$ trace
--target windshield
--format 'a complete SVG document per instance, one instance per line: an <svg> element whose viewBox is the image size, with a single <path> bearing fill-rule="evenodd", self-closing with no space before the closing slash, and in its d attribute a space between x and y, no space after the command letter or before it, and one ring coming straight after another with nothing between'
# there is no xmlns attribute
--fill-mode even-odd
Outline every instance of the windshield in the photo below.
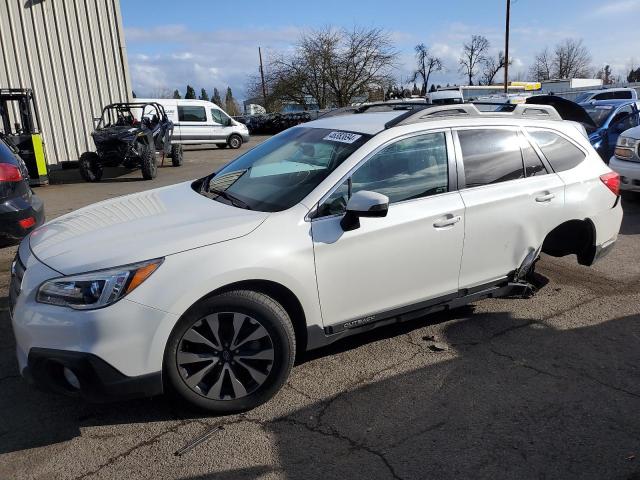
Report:
<svg viewBox="0 0 640 480"><path fill-rule="evenodd" d="M117 126L122 127L136 127L140 125L141 119L148 126L159 121L160 113L154 105L148 104L137 104L131 105L121 104L106 107L103 112L99 127L106 128Z"/></svg>
<svg viewBox="0 0 640 480"><path fill-rule="evenodd" d="M305 127L297 127L288 130L264 142L224 167L214 175L204 178L198 185L200 193L216 200L242 208L268 212L273 212L287 209L298 203L347 158L372 136L364 134Z"/></svg>
<svg viewBox="0 0 640 480"><path fill-rule="evenodd" d="M613 108L612 106L604 105L597 106L583 106L584 109L589 115L597 126L599 128L603 126L609 117L612 112Z"/></svg>

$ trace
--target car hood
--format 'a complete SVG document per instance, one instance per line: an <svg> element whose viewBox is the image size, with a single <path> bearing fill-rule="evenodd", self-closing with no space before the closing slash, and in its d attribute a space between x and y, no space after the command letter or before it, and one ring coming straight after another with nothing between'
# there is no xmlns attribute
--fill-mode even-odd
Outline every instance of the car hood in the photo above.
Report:
<svg viewBox="0 0 640 480"><path fill-rule="evenodd" d="M111 199L85 207L47 223L33 232L30 237L30 247L35 256L50 267L64 274L71 274L118 266L172 254L241 237L251 232L265 220L269 213L241 209L204 197L193 190L190 182Z"/></svg>
<svg viewBox="0 0 640 480"><path fill-rule="evenodd" d="M526 99L526 104L531 104L548 105L554 107L561 117L563 119L578 122L584 124L588 129L592 130L597 127L593 120L582 106L569 100L553 95L534 95Z"/></svg>

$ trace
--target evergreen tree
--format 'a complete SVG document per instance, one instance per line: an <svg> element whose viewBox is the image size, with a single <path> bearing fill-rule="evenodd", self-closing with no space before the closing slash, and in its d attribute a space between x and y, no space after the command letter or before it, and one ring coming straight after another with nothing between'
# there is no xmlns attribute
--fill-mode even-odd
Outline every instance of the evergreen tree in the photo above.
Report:
<svg viewBox="0 0 640 480"><path fill-rule="evenodd" d="M132 98L137 98L137 96L135 92L136 91L132 91Z"/></svg>
<svg viewBox="0 0 640 480"><path fill-rule="evenodd" d="M205 88L203 88L202 87L201 92L199 99L202 100L209 101L209 97L207 92Z"/></svg>
<svg viewBox="0 0 640 480"><path fill-rule="evenodd" d="M225 99L225 109L228 115L232 116L236 116L240 114L238 105L233 96L232 91L228 86Z"/></svg>
<svg viewBox="0 0 640 480"><path fill-rule="evenodd" d="M429 90L430 93L435 92L437 89L435 85L436 84L431 84L431 88Z"/></svg>
<svg viewBox="0 0 640 480"><path fill-rule="evenodd" d="M189 85L187 85L186 93L185 94L184 98L187 99L196 99L196 96L195 91L193 87Z"/></svg>
<svg viewBox="0 0 640 480"><path fill-rule="evenodd" d="M179 89L175 89L173 93L173 98L176 99L180 99L182 98L178 90Z"/></svg>
<svg viewBox="0 0 640 480"><path fill-rule="evenodd" d="M222 100L220 96L220 94L217 88L214 88L212 100L213 103L220 107L223 105Z"/></svg>

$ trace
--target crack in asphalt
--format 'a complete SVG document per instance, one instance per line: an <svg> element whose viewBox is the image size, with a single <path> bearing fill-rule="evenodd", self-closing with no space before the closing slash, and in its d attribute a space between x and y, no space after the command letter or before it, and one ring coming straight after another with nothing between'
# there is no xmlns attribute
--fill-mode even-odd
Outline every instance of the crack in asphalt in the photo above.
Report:
<svg viewBox="0 0 640 480"><path fill-rule="evenodd" d="M546 375L557 379L561 379L566 378L538 368L528 364L523 361L516 359L514 356L504 353L498 351L493 348L488 348L491 352L500 357L506 358L518 366L527 369L532 370L540 374Z"/></svg>
<svg viewBox="0 0 640 480"><path fill-rule="evenodd" d="M103 469L114 464L120 460L127 457L140 448L157 443L159 439L167 434L177 432L182 427L192 422L187 421L183 421L174 426L167 429L153 436L148 439L137 444L115 456L111 457L105 462L100 465L96 468L73 478L73 480L80 480L99 473Z"/></svg>

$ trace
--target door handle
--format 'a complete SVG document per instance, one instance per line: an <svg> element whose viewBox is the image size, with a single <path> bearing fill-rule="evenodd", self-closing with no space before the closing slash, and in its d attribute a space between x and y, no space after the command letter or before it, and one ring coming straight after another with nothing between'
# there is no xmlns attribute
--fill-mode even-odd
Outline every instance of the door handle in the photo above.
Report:
<svg viewBox="0 0 640 480"><path fill-rule="evenodd" d="M535 198L536 202L542 203L543 202L548 202L555 198L555 194L551 193L543 195L542 195Z"/></svg>
<svg viewBox="0 0 640 480"><path fill-rule="evenodd" d="M461 216L452 216L454 217L445 218L441 220L437 221L433 224L434 228L444 228L455 225L455 224L459 222L462 218Z"/></svg>

